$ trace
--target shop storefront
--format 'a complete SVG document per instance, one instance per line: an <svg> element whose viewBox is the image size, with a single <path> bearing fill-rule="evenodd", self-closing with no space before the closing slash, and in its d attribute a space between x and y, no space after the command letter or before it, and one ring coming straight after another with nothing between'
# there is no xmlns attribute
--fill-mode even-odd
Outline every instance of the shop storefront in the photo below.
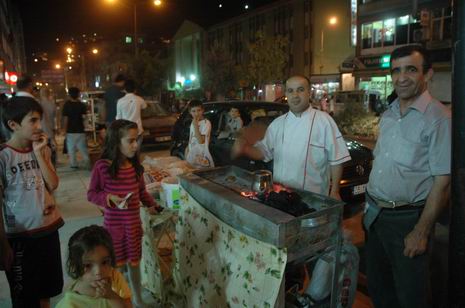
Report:
<svg viewBox="0 0 465 308"><path fill-rule="evenodd" d="M341 79L340 74L330 74L326 75L315 75L311 76L310 81L311 89L312 91L312 95L311 99L315 101L319 101L325 94L328 95L340 90L341 84Z"/></svg>
<svg viewBox="0 0 465 308"><path fill-rule="evenodd" d="M364 90L369 93L375 94L383 102L385 102L387 97L392 93L393 89L391 76L389 71L390 59L390 55L388 54L374 56L360 57L354 61L355 65L354 73L356 88L360 90Z"/></svg>

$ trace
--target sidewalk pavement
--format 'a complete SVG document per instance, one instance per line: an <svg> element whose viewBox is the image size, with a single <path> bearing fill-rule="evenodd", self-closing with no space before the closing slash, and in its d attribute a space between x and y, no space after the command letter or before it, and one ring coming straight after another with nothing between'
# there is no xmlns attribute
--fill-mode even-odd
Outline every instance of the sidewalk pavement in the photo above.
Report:
<svg viewBox="0 0 465 308"><path fill-rule="evenodd" d="M58 206L62 214L65 224L59 231L60 237L61 248L64 279L64 291L71 281L66 272L65 266L67 255L67 244L69 239L74 232L83 227L94 224L103 225L103 216L96 206L87 201L87 190L90 180L90 171L81 169L75 170L68 167L67 162L67 157L62 155L61 146L59 149L57 171L60 181L59 186L54 195ZM11 306L9 286L4 272L0 270L0 308L10 308ZM165 156L169 155L169 151L164 150L153 152L144 152L141 156L149 155L153 157ZM51 299L52 308L61 299L62 295L60 295ZM150 303L150 294L148 293L143 295L145 300Z"/></svg>

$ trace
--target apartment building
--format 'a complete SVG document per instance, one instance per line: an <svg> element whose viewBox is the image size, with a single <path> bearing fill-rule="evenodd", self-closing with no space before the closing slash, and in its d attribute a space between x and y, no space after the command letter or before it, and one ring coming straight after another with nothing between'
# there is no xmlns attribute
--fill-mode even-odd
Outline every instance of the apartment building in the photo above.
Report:
<svg viewBox="0 0 465 308"><path fill-rule="evenodd" d="M403 45L416 43L423 45L431 52L435 74L429 86L431 93L444 102L451 102L451 57L452 35L451 0L358 0L357 39L356 56L354 60L354 75L356 88L379 92L382 100L393 91L389 68L390 53L396 48Z"/></svg>

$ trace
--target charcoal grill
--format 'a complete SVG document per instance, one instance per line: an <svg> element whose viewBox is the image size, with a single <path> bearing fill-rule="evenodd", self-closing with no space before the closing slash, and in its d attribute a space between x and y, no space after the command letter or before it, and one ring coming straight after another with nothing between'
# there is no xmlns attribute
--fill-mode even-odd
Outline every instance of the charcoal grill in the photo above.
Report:
<svg viewBox="0 0 465 308"><path fill-rule="evenodd" d="M314 212L300 216L294 216L264 204L253 195L252 189L253 173L234 166L228 166L198 171L180 176L180 184L197 202L221 220L237 230L262 241L287 250L288 256L288 263L297 263L306 262L319 256L323 251L334 248L336 259L333 278L333 294L337 294L337 286L334 278L338 276L338 267L341 243L341 228L343 208L344 203L319 194L292 189L299 194L306 206L313 208ZM277 307L284 306L284 292L278 300ZM335 299L331 298L331 307L335 307ZM286 189L284 186L279 189Z"/></svg>

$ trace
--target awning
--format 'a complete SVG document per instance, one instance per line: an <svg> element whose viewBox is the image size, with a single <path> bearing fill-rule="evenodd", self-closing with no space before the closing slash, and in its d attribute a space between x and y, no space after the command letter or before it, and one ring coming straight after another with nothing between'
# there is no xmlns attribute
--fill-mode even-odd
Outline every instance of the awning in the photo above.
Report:
<svg viewBox="0 0 465 308"><path fill-rule="evenodd" d="M310 83L313 84L317 84L333 82L340 82L340 75L338 74L328 74L324 75L312 75L310 78Z"/></svg>

